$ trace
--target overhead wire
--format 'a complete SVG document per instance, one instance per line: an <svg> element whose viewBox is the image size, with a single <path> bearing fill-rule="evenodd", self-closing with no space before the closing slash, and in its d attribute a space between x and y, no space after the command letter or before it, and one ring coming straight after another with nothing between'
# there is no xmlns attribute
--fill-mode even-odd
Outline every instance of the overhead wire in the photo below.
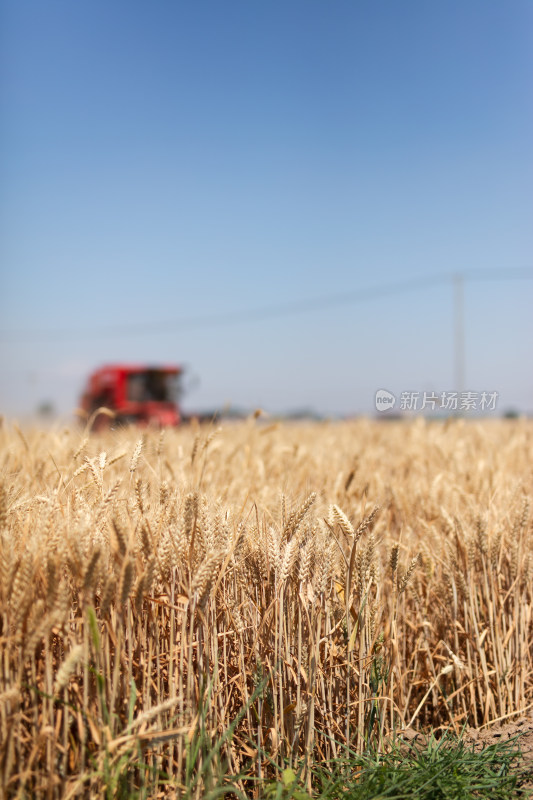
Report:
<svg viewBox="0 0 533 800"><path fill-rule="evenodd" d="M190 329L225 326L285 317L360 303L445 284L453 285L458 276L467 282L476 281L533 279L533 267L501 269L464 270L408 279L375 286L348 290L318 297L249 308L198 315L151 323L140 323L121 325L110 325L80 329L67 328L61 329L14 331L0 331L0 342L11 343L51 342L68 340L75 341L129 336L161 334Z"/></svg>

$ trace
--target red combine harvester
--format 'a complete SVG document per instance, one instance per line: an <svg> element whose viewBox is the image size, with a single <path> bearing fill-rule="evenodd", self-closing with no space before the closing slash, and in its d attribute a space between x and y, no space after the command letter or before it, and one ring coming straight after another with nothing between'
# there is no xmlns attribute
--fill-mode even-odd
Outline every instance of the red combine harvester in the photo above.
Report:
<svg viewBox="0 0 533 800"><path fill-rule="evenodd" d="M114 412L113 424L126 424L131 423L143 426L151 424L159 426L175 426L181 423L181 414L179 406L180 389L182 369L177 366L166 366L150 367L142 365L122 365L104 366L91 374L81 401L81 406L89 418L98 408L105 407ZM108 427L112 420L103 414L95 417L93 429Z"/></svg>

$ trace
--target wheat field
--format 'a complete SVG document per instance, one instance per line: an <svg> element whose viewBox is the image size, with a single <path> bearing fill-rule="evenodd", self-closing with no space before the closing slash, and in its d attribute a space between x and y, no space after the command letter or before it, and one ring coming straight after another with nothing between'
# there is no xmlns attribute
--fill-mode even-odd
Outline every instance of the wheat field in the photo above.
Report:
<svg viewBox="0 0 533 800"><path fill-rule="evenodd" d="M5 420L0 430L0 792L2 797L208 797L214 775L225 771L246 796L254 797L254 781L287 764L309 771L314 762L335 758L347 745L358 753L405 729L480 727L512 718L533 708L532 535L529 506L533 485L533 424L527 420L275 423L255 416L242 423L184 427L163 432L122 429L94 435L77 429L23 430Z"/></svg>

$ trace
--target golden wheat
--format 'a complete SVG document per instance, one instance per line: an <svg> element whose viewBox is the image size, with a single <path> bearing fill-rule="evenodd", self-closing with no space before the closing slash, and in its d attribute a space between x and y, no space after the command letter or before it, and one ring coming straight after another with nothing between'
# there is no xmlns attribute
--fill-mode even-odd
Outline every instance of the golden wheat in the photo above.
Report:
<svg viewBox="0 0 533 800"><path fill-rule="evenodd" d="M187 744L200 722L215 739L238 717L234 735L219 752L235 770L257 776L269 769L264 753L278 765L335 757L346 742L357 749L409 724L425 727L481 725L520 714L533 707L533 618L531 493L533 426L529 421L368 422L264 425L256 415L245 422L215 429L196 425L162 433L121 429L90 437L75 430L24 431L5 422L0 429L0 796L84 797L101 795L105 759L121 759L137 741L149 770L163 769L177 785L184 782Z"/></svg>

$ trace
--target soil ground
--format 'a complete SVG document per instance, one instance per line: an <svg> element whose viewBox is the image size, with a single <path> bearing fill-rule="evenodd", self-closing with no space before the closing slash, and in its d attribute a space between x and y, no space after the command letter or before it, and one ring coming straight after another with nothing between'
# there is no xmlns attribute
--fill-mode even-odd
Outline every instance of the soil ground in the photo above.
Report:
<svg viewBox="0 0 533 800"><path fill-rule="evenodd" d="M533 790L533 714L512 722L481 730L470 728L465 735L465 741L473 743L476 748L494 744L512 739L517 736L516 745L521 751L523 759L520 769L527 773L527 780L522 784L521 789L529 792Z"/></svg>
<svg viewBox="0 0 533 800"><path fill-rule="evenodd" d="M533 713L508 723L499 724L483 729L469 728L464 732L463 741L468 745L473 745L476 750L495 744L508 741L516 737L515 747L521 751L523 760L519 768L528 776L521 786L521 790L533 791ZM427 741L427 737L410 729L403 731L401 735L404 740L410 743L416 741L423 745Z"/></svg>
<svg viewBox="0 0 533 800"><path fill-rule="evenodd" d="M480 730L472 728L468 729L465 734L465 741L470 742L480 747L493 744L511 739L518 736L517 744L522 752L525 762L527 762L528 767L533 768L533 714L509 723Z"/></svg>

